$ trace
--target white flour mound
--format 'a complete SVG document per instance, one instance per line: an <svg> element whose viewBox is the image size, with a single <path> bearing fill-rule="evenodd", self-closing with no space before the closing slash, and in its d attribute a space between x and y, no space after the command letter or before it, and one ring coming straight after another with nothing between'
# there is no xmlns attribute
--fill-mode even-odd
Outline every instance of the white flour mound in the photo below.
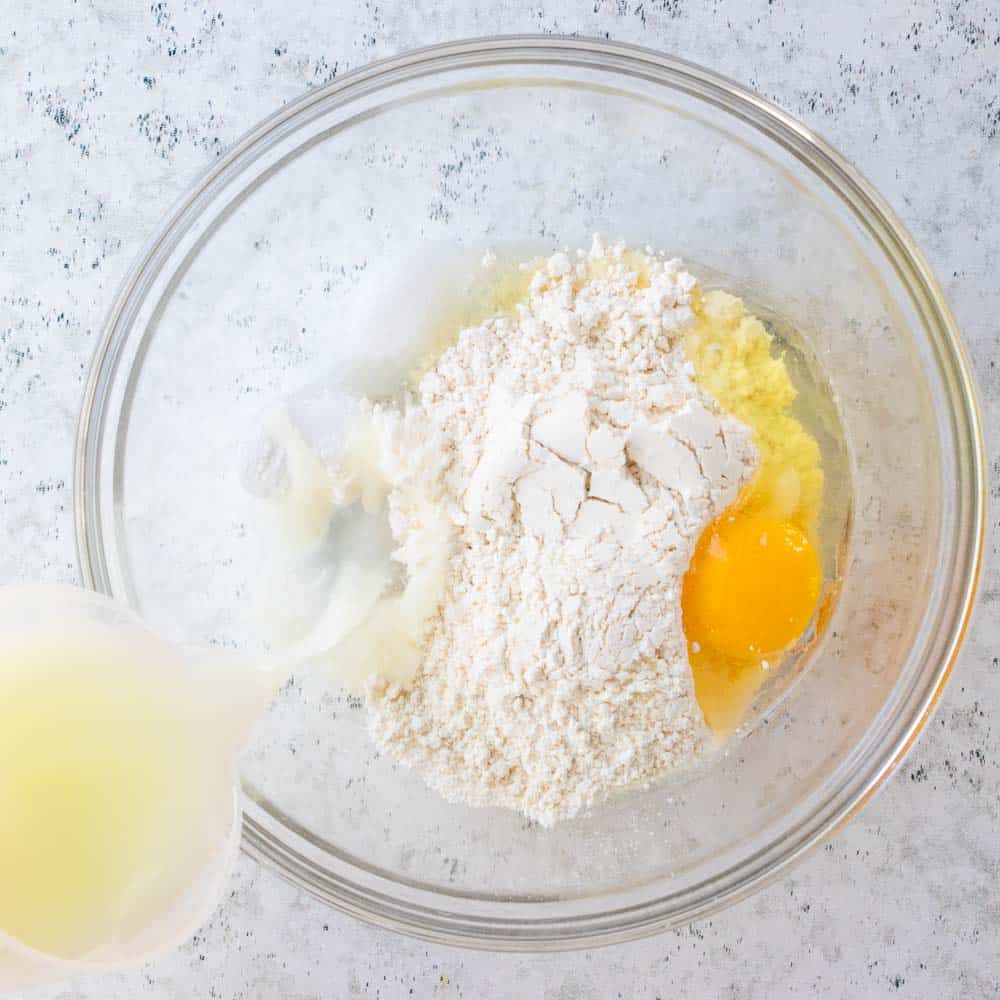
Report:
<svg viewBox="0 0 1000 1000"><path fill-rule="evenodd" d="M682 343L697 282L675 262L652 257L641 267L622 245L606 246L596 238L589 253L556 253L540 268L515 316L498 316L465 331L420 380L417 396L404 409L372 407L397 559L412 573L437 562L441 584L430 607L393 613L418 639L415 673L408 684L378 674L367 683L371 730L377 741L449 800L514 809L548 827L628 786L643 785L698 758L711 739L694 695L681 618L681 584L701 529L733 501L758 464L749 428L725 414L693 381Z"/></svg>

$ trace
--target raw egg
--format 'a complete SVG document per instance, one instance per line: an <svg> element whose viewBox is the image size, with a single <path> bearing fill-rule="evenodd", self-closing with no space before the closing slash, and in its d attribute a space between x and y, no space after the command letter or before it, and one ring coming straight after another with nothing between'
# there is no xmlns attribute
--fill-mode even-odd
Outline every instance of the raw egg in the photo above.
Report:
<svg viewBox="0 0 1000 1000"><path fill-rule="evenodd" d="M719 290L709 290L695 307L696 321L685 342L698 384L716 399L722 408L752 428L760 459L758 473L737 501L704 530L695 550L683 587L682 606L696 695L710 728L723 735L740 724L770 669L779 666L783 653L803 635L814 616L823 582L817 548L818 528L824 478L819 443L792 410L799 393L770 331L738 299Z"/></svg>
<svg viewBox="0 0 1000 1000"><path fill-rule="evenodd" d="M817 553L804 531L792 522L744 515L738 509L719 518L701 536L684 582L682 603L687 640L732 659L752 660L783 650L802 635L812 618L820 592L821 570Z"/></svg>

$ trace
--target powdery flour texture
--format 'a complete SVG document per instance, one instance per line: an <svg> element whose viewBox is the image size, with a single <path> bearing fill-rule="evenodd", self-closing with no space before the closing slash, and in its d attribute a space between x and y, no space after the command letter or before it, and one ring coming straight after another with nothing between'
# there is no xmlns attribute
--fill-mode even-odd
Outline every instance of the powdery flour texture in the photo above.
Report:
<svg viewBox="0 0 1000 1000"><path fill-rule="evenodd" d="M694 695L681 619L681 583L699 534L736 496L757 465L749 428L721 411L695 383L682 347L697 283L673 261L637 256L595 239L589 253L555 254L537 270L525 303L464 332L425 375L405 409L375 413L394 459L381 462L389 485L390 522L403 560L412 568L426 518L446 516L451 535L440 603L422 629L420 665L408 686L376 678L368 686L371 728L377 741L451 801L511 807L545 826L573 815L624 787L643 784L698 758L711 739Z"/></svg>

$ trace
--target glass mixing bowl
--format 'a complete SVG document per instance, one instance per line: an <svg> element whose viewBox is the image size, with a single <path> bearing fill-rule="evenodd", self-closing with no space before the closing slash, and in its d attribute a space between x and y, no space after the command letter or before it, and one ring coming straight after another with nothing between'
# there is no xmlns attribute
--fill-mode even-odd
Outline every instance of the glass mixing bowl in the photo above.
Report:
<svg viewBox="0 0 1000 1000"><path fill-rule="evenodd" d="M445 803L417 777L379 754L366 736L363 706L307 674L290 682L262 726L244 764L245 849L290 880L345 912L425 938L482 947L533 949L594 945L636 937L703 916L764 885L818 843L868 799L900 760L927 719L953 664L973 600L983 535L983 455L974 389L954 322L927 264L887 205L836 152L776 107L713 73L655 52L597 40L522 37L467 41L409 53L360 70L289 105L255 128L196 183L141 255L115 301L87 385L79 433L75 491L80 567L86 584L123 599L169 637L237 645L247 640L252 584L263 572L233 451L265 403L345 356L364 357L368 339L346 336L340 321L363 272L431 240L447 243L533 240L578 246L596 231L669 250L751 292L802 331L838 398L849 463L828 470L828 501L854 512L849 544L838 549L840 597L795 684L757 712L748 732L688 777L622 798L547 832L499 810L476 810Z"/></svg>

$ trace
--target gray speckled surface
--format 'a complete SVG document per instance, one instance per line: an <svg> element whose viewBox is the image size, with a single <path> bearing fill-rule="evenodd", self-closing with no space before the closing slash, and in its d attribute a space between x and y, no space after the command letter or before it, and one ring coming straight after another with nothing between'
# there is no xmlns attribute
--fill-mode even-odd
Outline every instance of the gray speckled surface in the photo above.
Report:
<svg viewBox="0 0 1000 1000"><path fill-rule="evenodd" d="M1000 313L1000 14L994 3L899 2L876 12L866 3L629 2L467 3L433 0L421 5L318 2L55 0L44 5L12 0L0 27L0 580L75 577L70 492L72 438L80 388L103 314L140 243L198 171L256 120L291 98L373 58L437 40L498 32L551 31L603 35L673 51L752 85L824 134L872 179L911 227L944 284L969 346L982 390L994 498L998 496L1000 407L996 318ZM285 997L591 998L845 996L973 997L1000 994L1000 830L1000 749L993 718L1000 696L995 608L1000 585L991 534L981 605L960 663L930 728L890 785L855 821L785 880L709 922L643 942L589 953L541 957L493 956L430 946L371 929L330 911L243 860L218 916L181 952L142 971L38 995L94 998Z"/></svg>

